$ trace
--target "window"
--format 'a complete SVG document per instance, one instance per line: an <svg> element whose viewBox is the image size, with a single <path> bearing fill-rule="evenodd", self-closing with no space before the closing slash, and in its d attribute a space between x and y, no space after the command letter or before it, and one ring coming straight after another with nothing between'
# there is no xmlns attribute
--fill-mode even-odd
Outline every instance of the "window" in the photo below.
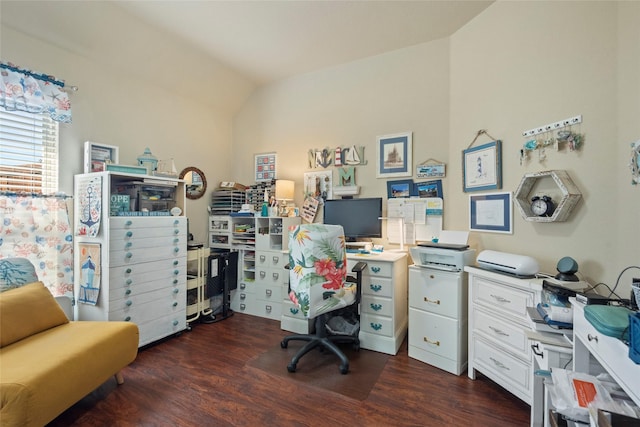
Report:
<svg viewBox="0 0 640 427"><path fill-rule="evenodd" d="M41 114L35 114L19 111L8 111L0 110L0 191L29 192L47 194L58 191L58 123L52 120L47 113Z"/></svg>

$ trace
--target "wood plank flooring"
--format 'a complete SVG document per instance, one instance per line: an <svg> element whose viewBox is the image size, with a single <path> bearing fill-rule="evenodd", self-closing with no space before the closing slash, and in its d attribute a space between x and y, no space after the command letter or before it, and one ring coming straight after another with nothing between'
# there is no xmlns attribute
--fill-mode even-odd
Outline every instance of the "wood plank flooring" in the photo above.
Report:
<svg viewBox="0 0 640 427"><path fill-rule="evenodd" d="M280 322L236 313L226 320L213 324L196 324L192 330L140 351L136 361L123 371L125 382L119 387L113 378L51 422L50 427L75 426L358 426L529 426L530 407L482 375L472 382L466 375L456 376L408 357L406 339L396 356L390 357L367 399L362 401L276 376L245 365L247 361L279 343L282 337L290 333L280 330ZM339 375L336 362L335 370L328 370L326 375Z"/></svg>

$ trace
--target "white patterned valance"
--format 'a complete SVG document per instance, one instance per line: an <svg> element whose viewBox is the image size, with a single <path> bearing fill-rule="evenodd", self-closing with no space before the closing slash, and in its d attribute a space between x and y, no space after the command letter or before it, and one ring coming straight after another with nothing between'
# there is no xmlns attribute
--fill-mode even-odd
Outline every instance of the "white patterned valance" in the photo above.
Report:
<svg viewBox="0 0 640 427"><path fill-rule="evenodd" d="M37 114L42 113L48 113L53 120L65 123L71 123L71 105L67 94L61 90L65 85L64 81L56 80L55 77L20 68L10 63L0 62L0 106L9 111L18 110Z"/></svg>

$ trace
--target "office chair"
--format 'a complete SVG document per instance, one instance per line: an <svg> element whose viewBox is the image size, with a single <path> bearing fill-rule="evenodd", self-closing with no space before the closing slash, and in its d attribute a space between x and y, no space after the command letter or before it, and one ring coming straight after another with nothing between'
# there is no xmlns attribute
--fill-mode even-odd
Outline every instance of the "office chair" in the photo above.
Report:
<svg viewBox="0 0 640 427"><path fill-rule="evenodd" d="M302 224L294 227L289 236L289 258L290 288L289 297L298 307L307 319L315 319L315 334L299 334L286 336L281 343L281 348L287 348L289 341L299 340L307 342L293 357L287 367L289 372L295 372L300 358L315 348L328 349L340 358L340 372L345 375L349 370L349 360L336 344L341 343L351 343L355 349L359 349L359 324L346 321L343 317L331 317L326 314L350 306L356 309L356 313L353 317L357 318L357 306L359 302L361 290L362 272L366 267L366 263L360 261L352 270L356 278L347 276L347 262L343 227L339 225L313 224ZM332 333L327 332L327 324L331 328Z"/></svg>

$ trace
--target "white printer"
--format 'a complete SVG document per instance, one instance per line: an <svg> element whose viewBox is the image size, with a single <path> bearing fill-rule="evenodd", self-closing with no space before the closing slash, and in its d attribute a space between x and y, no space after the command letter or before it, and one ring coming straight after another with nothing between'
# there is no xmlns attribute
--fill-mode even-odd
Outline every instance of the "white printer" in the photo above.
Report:
<svg viewBox="0 0 640 427"><path fill-rule="evenodd" d="M463 270L464 266L474 264L475 249L469 249L466 245L462 246L446 245L419 245L410 248L412 258L415 265L419 267L458 272Z"/></svg>

